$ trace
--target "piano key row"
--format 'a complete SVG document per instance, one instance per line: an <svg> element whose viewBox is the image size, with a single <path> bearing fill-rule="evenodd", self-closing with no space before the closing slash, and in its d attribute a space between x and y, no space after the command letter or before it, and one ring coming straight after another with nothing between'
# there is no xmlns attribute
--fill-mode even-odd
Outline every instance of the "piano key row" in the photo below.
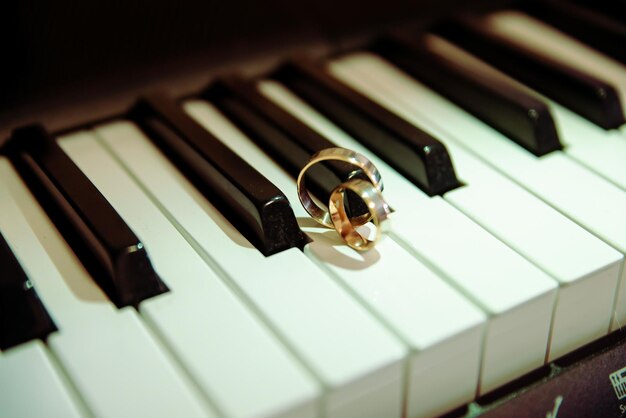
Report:
<svg viewBox="0 0 626 418"><path fill-rule="evenodd" d="M0 356L1 377L24 368L22 384L8 383L7 408L32 408L24 399L29 375L50 391L45 401L65 415L126 416L138 415L167 416L177 412L192 416L429 416L449 410L618 327L626 318L622 259L626 248L623 158L626 140L620 131L604 131L533 91L532 98L549 104L565 149L537 157L378 57L359 52L335 60L323 68L304 62L256 85L237 81L255 94L252 110L263 123L246 125L232 113L250 98L239 90L207 90L210 101L190 100L177 108L161 97L157 116L144 124L145 109L131 114L132 121L118 121L58 138L60 146L146 246L157 273L171 290L140 303L137 310L121 308L100 289L36 201L5 158L0 161L2 173L0 229L59 330L50 334L47 346L31 341ZM356 254L308 222L295 194L294 169L299 164L277 143L271 151L257 138L271 138L262 128L273 125L275 130L291 128L291 143L300 135L317 140L312 147L344 146L370 155L385 177L385 195L396 210L391 236L369 254ZM235 209L232 201L216 192L236 183L241 191L259 192L258 188L228 174L251 166L283 190L311 243L301 241L268 250L263 245L264 232L253 234L238 217L247 209ZM455 188L456 176L431 190L435 177L407 174L406 168L429 163L422 149L405 161L369 139L364 128L375 122L392 144L415 144L415 137L445 145L444 163L449 152L463 186ZM220 169L227 182L202 189L196 179L225 160L234 165ZM625 69L610 61L613 72L599 74L624 93L620 81ZM489 18L515 27L522 15L495 14ZM188 143L173 158L171 144L176 134ZM201 174L190 181L184 168L197 162ZM572 40L569 53L577 57L589 52ZM154 126L170 126L158 143ZM455 57L453 48L436 48L436 53ZM208 140L219 148L199 152ZM333 103L334 114L324 106Z"/></svg>

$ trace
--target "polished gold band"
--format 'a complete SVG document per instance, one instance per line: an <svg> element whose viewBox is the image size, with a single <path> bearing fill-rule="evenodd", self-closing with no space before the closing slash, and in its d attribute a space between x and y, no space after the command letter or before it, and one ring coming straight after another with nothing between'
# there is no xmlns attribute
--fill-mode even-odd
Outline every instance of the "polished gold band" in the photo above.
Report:
<svg viewBox="0 0 626 418"><path fill-rule="evenodd" d="M342 161L362 169L363 172L369 180L371 186L379 192L383 190L382 180L380 174L374 165L365 157L357 152L342 148L337 147L322 150L312 156L308 163L302 168L297 179L297 189L299 200L309 215L317 222L329 228L335 228L328 208L315 202L308 192L305 182L305 175L308 169L319 162L330 160ZM353 219L351 224L358 225L369 221L370 217L366 215L366 218Z"/></svg>
<svg viewBox="0 0 626 418"><path fill-rule="evenodd" d="M391 209L382 196L381 192L370 183L366 181L358 179L354 179L343 183L334 189L330 197L329 206L330 217L334 227L344 241L352 248L359 251L365 251L374 247L381 236L387 229L389 224L388 219ZM360 234L347 215L345 208L345 195L347 190L351 190L363 200L367 207L371 216L371 220L376 228L375 237L372 241Z"/></svg>

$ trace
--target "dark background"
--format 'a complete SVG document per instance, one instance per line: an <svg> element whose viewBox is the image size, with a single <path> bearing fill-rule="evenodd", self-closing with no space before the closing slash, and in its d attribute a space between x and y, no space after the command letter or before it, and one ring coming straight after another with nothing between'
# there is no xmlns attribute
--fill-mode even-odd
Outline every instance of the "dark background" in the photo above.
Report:
<svg viewBox="0 0 626 418"><path fill-rule="evenodd" d="M131 95L148 86L158 85L159 80L184 79L186 74L209 74L212 68L282 50L290 50L314 44L333 45L358 34L373 33L409 22L426 22L434 17L486 2L453 0L377 1L339 0L299 1L278 0L259 2L235 0L207 1L177 0L164 1L74 0L58 0L47 2L22 1L4 2L0 27L0 43L3 75L0 91L0 132L4 132L11 124L40 117L47 119L50 113L58 113L58 108L90 102L96 97L109 97Z"/></svg>

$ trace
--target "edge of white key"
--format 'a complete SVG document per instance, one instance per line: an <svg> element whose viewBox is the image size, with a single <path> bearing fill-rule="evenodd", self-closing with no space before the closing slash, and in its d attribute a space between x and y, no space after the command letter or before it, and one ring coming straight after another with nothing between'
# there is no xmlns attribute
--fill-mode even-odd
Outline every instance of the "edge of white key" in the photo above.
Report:
<svg viewBox="0 0 626 418"><path fill-rule="evenodd" d="M259 90L339 145L366 154L375 163L385 180L387 200L396 210L391 228L391 237L439 274L492 317L489 323L486 340L490 347L486 348L482 366L481 391L486 391L543 364L547 347L551 318L556 292L556 282L439 197L429 198L362 145L338 129L283 86L273 81L262 81ZM494 340L490 335L504 332L500 327L509 321L512 329L525 331L517 334L509 334L509 338L526 347L522 355L516 354L514 359L503 360L512 348L507 342ZM545 320L522 324L516 314L520 310L526 312L531 319L540 315ZM474 241L470 245L458 240L456 237L471 237ZM490 253L495 254L486 264L484 254ZM448 233L442 235L442 231L454 231L454 237ZM414 217L413 210L419 210L419 215ZM454 254L454 262L450 259L449 254ZM503 286L503 276L508 278Z"/></svg>
<svg viewBox="0 0 626 418"><path fill-rule="evenodd" d="M0 158L0 196L0 205L4 215L11 214L11 221L0 218L5 237L37 290L39 296L60 330L48 336L48 345L90 410L96 415L135 416L143 414L159 417L181 412L188 416L213 416L211 408L197 396L187 380L165 354L140 321L137 312L130 308L116 309L91 278L22 182L6 158ZM136 368L140 363L148 367L142 370Z"/></svg>
<svg viewBox="0 0 626 418"><path fill-rule="evenodd" d="M48 416L74 418L89 416L90 414L63 373L59 371L53 359L41 340L33 340L0 353L0 403L3 415L9 417L37 417Z"/></svg>
<svg viewBox="0 0 626 418"><path fill-rule="evenodd" d="M429 127L429 131L444 140L456 167L458 174L468 185L446 193L445 198L514 249L548 273L560 283L558 300L554 315L551 341L548 361L556 358L604 335L612 320L612 310L622 257L620 253L561 214L454 143L444 131ZM423 125L420 120L402 100L371 80L350 77L336 69L336 73L371 97L417 126ZM432 37L431 43L445 50L451 48L444 42ZM591 287L596 297L591 300L587 296ZM495 190L499 190L497 199L492 198ZM515 222L523 218L528 222Z"/></svg>
<svg viewBox="0 0 626 418"><path fill-rule="evenodd" d="M295 181L214 107L206 101L189 101L184 104L184 109L200 123L246 160L284 192L289 199L302 228L314 241L305 246L305 253L319 264L326 272L348 288L375 316L379 318L410 347L412 353L409 365L408 416L439 414L473 399L477 384L485 318L485 314L391 239L382 239L373 250L361 254L346 246L335 233L312 222L298 200ZM455 387L444 392L433 390L433 382L444 382L456 379Z"/></svg>
<svg viewBox="0 0 626 418"><path fill-rule="evenodd" d="M522 46L531 49L536 53L546 55L567 65L574 65L600 78L616 87L620 95L624 113L626 116L626 66L619 62L555 28L527 14L518 11L504 10L489 14L484 20L484 24L497 33ZM613 331L623 327L626 322L626 268L622 267L619 288L616 295L615 313L611 329ZM613 245L626 255L626 244L617 246L613 240ZM622 136L626 139L626 124L619 129ZM583 152L583 149L573 150L576 158L582 161L578 151ZM571 140L575 141L578 139L572 135ZM620 182L622 189L624 184Z"/></svg>
<svg viewBox="0 0 626 418"><path fill-rule="evenodd" d="M576 39L540 20L520 11L508 10L501 10L488 15L483 18L483 24L491 30L524 47L530 48L535 52L568 65L572 65L592 74L617 88L622 104L626 105L626 66L618 61Z"/></svg>
<svg viewBox="0 0 626 418"><path fill-rule="evenodd" d="M626 141L619 131L603 129L554 101L495 68L451 42L437 36L429 35L427 39L429 46L439 53L470 71L484 74L520 89L537 98L547 104L553 117L561 142L564 146L563 153L622 189L626 189L626 165L622 162L626 161Z"/></svg>
<svg viewBox="0 0 626 418"><path fill-rule="evenodd" d="M58 138L61 146L113 206L124 220L139 237L149 252L153 266L170 288L170 292L141 302L140 312L172 350L176 358L225 415L237 417L314 417L320 390L308 374L254 316L232 293L186 241L93 135L85 131Z"/></svg>
<svg viewBox="0 0 626 418"><path fill-rule="evenodd" d="M144 187L154 194L165 210L181 222L177 226L203 258L237 289L238 293L316 374L328 391L326 398L326 408L362 407L359 402L373 410L387 405L391 410L400 406L404 369L407 352L397 339L393 336L312 262L299 250L294 248L266 257L246 241L234 227L182 176L132 123L121 121L98 127L96 131L110 149L132 170ZM284 295L291 294L291 299L267 291L273 288L282 288ZM334 347L343 347L342 352L330 348L327 338L336 339ZM337 417L349 417L340 409L336 409ZM130 168L130 164L140 164L142 168ZM256 280L260 273L266 282Z"/></svg>
<svg viewBox="0 0 626 418"><path fill-rule="evenodd" d="M488 158L490 165L510 176L513 172L523 176L526 183L530 182L535 187L534 194L590 232L624 254L626 250L626 222L620 222L622 212L616 209L626 205L626 198L622 191L596 174L568 159L560 151L537 159L479 121L470 116L466 116L463 111L459 109L456 117L463 120L464 132L473 135L471 145L479 149L471 153L489 152L493 155L504 155L507 162L506 166L496 164ZM430 110L438 114L444 106L445 101L385 61L370 54L355 54L342 61L356 70L365 63L377 76L382 78L389 85L415 95L418 88L421 99L427 97L438 105ZM421 123L430 130L448 138L464 149L470 146L469 139L456 135L424 115L416 107L415 103L405 100L403 102ZM602 205L603 217L591 216L595 213L599 213L595 202L576 202L571 199L580 190L594 191L597 198L603 197L605 201ZM611 328L616 329L618 322L626 323L626 302L623 298L615 297L615 314ZM624 293L625 282L623 273L618 280L618 295ZM619 206L608 204L606 195L619 200ZM558 173L559 177L554 176L547 173ZM449 104L451 108L457 109L455 105ZM558 179L569 179L562 182ZM521 185L526 189L529 185Z"/></svg>

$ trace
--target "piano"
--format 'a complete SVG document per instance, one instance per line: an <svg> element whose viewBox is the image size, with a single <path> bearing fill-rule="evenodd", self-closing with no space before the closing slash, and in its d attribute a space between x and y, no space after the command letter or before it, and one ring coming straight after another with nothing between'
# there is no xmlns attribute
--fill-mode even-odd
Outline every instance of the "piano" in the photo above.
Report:
<svg viewBox="0 0 626 418"><path fill-rule="evenodd" d="M351 1L303 3L181 2L14 4L4 27L5 79L0 110L0 417L221 417L225 418L620 417L626 413L626 64L626 9L622 0L553 0L464 4L452 1L372 4ZM382 174L385 198L394 209L389 232L373 250L361 254L347 247L333 231L316 225L298 202L295 179L310 156L321 149L337 146L354 150L369 157ZM322 202L337 185L363 173L341 164L321 164L306 177L310 190ZM355 194L347 197L349 213L355 216L365 209Z"/></svg>

